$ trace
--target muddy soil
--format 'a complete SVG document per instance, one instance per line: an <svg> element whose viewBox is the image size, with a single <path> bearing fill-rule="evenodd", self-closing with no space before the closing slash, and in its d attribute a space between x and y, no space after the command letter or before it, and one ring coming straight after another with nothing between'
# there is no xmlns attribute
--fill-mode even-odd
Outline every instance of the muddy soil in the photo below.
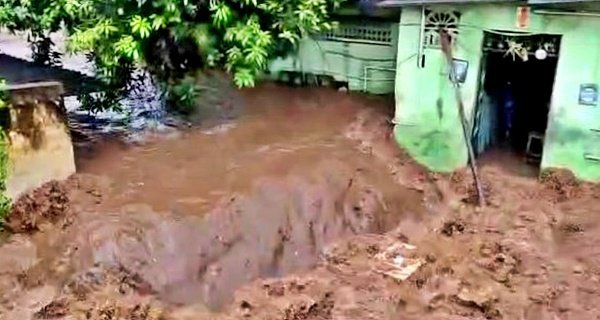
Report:
<svg viewBox="0 0 600 320"><path fill-rule="evenodd" d="M407 159L396 146L390 134L389 113L384 101L324 90L298 90L269 85L245 92L245 113L236 120L211 128L193 130L135 147L113 142L98 146L93 154L79 154L77 175L65 182L49 185L23 199L12 222L15 233L0 249L0 319L493 319L595 319L599 318L600 260L600 220L596 215L599 191L593 186L580 183L562 171L546 173L541 181L506 167L507 162L483 159L481 171L489 204L484 210L472 207L473 187L467 171L446 175L428 173ZM392 254L404 261L419 261L420 267L403 282L389 274L384 257L400 246L405 249ZM41 223L28 223L39 215Z"/></svg>

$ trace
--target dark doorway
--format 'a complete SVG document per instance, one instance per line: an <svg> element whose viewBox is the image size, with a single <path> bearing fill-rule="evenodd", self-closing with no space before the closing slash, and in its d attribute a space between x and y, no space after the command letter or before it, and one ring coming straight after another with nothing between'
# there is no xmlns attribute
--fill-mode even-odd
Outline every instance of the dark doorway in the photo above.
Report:
<svg viewBox="0 0 600 320"><path fill-rule="evenodd" d="M519 154L531 156L539 162L542 153L544 135L546 131L548 116L558 59L559 36L549 35L516 35L505 36L500 33L485 32L478 104L476 106L473 122L473 144L477 154L481 154L491 148L501 148Z"/></svg>

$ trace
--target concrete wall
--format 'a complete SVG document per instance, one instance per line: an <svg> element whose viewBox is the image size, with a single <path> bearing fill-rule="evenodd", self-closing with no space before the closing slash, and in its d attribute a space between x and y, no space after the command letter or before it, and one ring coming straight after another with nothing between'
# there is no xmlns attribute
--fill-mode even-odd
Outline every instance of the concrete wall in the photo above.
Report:
<svg viewBox="0 0 600 320"><path fill-rule="evenodd" d="M62 85L58 83L33 83L21 85L9 86L10 107L9 105L10 121L8 134L9 142L9 165L7 185L7 195L14 199L24 192L35 188L46 182L56 179L60 180L65 179L75 172L75 166L73 149L67 123L66 115L62 107Z"/></svg>
<svg viewBox="0 0 600 320"><path fill-rule="evenodd" d="M365 91L376 94L394 93L397 34L398 27L396 23L389 23L392 34L392 42L388 44L369 43L365 41L356 41L341 39L334 41L315 38L307 38L301 41L297 54L292 55L283 59L277 59L272 62L269 69L274 76L283 71L300 72L316 75L325 75L333 77L336 81L347 82L350 90L357 91Z"/></svg>
<svg viewBox="0 0 600 320"><path fill-rule="evenodd" d="M589 159L600 156L600 135L592 130L600 128L600 106L584 106L578 104L579 86L585 83L600 83L600 17L531 14L529 27L520 30L516 25L516 5L491 5L436 6L432 8L443 10L456 10L461 13L460 30L454 53L455 57L469 61L469 71L466 81L462 86L463 98L467 114L470 118L476 103L484 30L521 31L562 35L561 45L547 132L542 167L561 167L571 169L578 177L588 180L600 180L600 163ZM405 8L402 13L402 22L399 27L399 41L397 58L395 135L397 140L416 160L434 170L451 171L467 164L467 153L464 144L452 86L448 79L448 70L440 49L425 49L425 68L417 67L421 13L421 8Z"/></svg>

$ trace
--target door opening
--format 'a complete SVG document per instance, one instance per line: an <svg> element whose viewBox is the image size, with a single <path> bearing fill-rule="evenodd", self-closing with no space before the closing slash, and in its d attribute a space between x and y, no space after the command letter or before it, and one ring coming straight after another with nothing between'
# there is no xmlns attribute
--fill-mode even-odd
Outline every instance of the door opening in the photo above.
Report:
<svg viewBox="0 0 600 320"><path fill-rule="evenodd" d="M561 36L543 34L529 35L504 35L499 32L485 32L483 49L479 97L474 116L472 138L475 151L479 156L492 148L505 150L518 155L522 155L532 162L539 162L541 158L556 70L558 59L558 50Z"/></svg>

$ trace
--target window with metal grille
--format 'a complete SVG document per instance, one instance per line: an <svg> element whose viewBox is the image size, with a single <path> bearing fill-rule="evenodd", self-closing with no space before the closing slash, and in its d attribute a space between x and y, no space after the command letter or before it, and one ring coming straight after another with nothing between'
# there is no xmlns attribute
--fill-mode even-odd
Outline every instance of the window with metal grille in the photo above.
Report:
<svg viewBox="0 0 600 320"><path fill-rule="evenodd" d="M438 48L441 46L439 33L440 29L444 30L450 37L451 42L455 43L457 36L458 38L459 30L460 12L454 11L439 11L427 9L425 11L425 19L423 43L424 46L430 48Z"/></svg>
<svg viewBox="0 0 600 320"><path fill-rule="evenodd" d="M356 42L387 45L392 45L392 23L370 23L366 25L365 24L351 23L344 23L335 29L320 35L317 38L321 40L333 41Z"/></svg>

